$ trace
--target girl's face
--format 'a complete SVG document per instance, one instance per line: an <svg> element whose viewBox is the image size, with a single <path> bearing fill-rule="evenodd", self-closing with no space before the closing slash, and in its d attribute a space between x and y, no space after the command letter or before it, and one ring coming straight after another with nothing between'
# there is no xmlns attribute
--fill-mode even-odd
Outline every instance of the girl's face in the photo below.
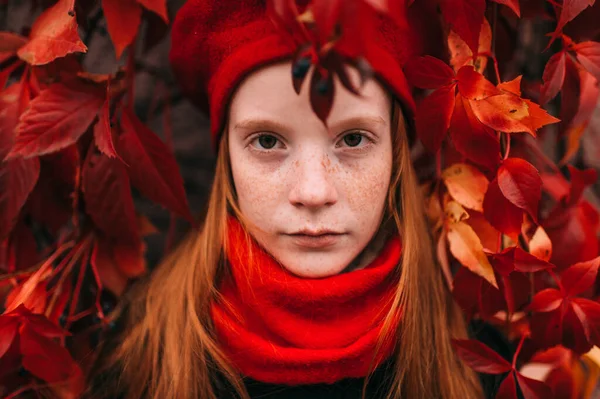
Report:
<svg viewBox="0 0 600 399"><path fill-rule="evenodd" d="M365 249L377 231L382 220L392 169L392 151L390 127L391 101L385 90L373 79L368 79L359 96L350 93L336 78L334 104L325 126L312 110L309 101L309 75L305 81L300 95L296 94L291 83L291 64L287 62L266 66L248 76L237 89L232 99L228 123L229 147L232 172L239 205L243 216L257 228L250 227L250 232L263 248L293 274L303 277L318 278L341 273ZM348 68L352 81L359 83L358 71Z"/></svg>

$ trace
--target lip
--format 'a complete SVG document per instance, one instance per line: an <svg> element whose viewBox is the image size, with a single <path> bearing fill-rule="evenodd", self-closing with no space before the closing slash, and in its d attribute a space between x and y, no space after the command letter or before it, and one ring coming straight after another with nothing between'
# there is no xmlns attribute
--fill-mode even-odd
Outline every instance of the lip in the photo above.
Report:
<svg viewBox="0 0 600 399"><path fill-rule="evenodd" d="M313 234L290 234L289 237L291 237L293 243L299 246L309 248L323 248L335 245L341 239L344 234L336 233L326 233L317 235Z"/></svg>

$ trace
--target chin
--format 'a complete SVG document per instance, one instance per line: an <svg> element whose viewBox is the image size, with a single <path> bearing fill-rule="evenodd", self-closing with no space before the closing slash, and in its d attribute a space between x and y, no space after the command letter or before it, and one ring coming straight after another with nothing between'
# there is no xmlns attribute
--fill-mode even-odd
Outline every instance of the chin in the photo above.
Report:
<svg viewBox="0 0 600 399"><path fill-rule="evenodd" d="M347 256L331 256L332 254L322 255L324 254L299 254L292 259L284 259L280 261L284 269L293 274L299 277L306 278L323 278L333 276L339 274L345 270L352 260L353 259L347 259ZM299 258L303 258L301 262L299 262Z"/></svg>

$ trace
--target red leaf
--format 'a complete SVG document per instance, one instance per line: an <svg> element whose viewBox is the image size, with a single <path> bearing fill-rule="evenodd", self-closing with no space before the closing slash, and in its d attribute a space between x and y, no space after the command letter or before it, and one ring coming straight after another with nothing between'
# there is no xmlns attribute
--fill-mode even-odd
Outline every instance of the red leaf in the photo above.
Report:
<svg viewBox="0 0 600 399"><path fill-rule="evenodd" d="M600 257L598 257L589 261L577 263L569 267L561 273L561 280L564 291L564 295L569 296L574 296L585 291L593 285L596 280L596 278L600 264Z"/></svg>
<svg viewBox="0 0 600 399"><path fill-rule="evenodd" d="M516 383L515 379L514 372L510 372L502 382L499 388L495 397L497 399L517 399Z"/></svg>
<svg viewBox="0 0 600 399"><path fill-rule="evenodd" d="M455 32L467 43L473 54L477 54L479 36L485 12L485 0L440 0L441 11L444 17L445 21L449 24L451 29Z"/></svg>
<svg viewBox="0 0 600 399"><path fill-rule="evenodd" d="M582 171L576 168L569 164L567 166L569 170L571 182L570 186L570 190L566 202L567 205L573 205L577 203L581 198L583 191L586 187L591 185L595 183L598 177L598 174L595 169L591 168Z"/></svg>
<svg viewBox="0 0 600 399"><path fill-rule="evenodd" d="M576 44L572 49L576 52L577 60L585 67L587 71L591 74L600 82L600 43L591 41L587 41Z"/></svg>
<svg viewBox="0 0 600 399"><path fill-rule="evenodd" d="M121 240L125 243L136 245L140 241L137 225L135 210L131 194L130 183L127 171L121 161L96 152L93 144L89 149L82 173L82 186L87 212L100 230L110 237Z"/></svg>
<svg viewBox="0 0 600 399"><path fill-rule="evenodd" d="M133 41L138 31L141 21L141 16L142 10L139 4L134 0L102 0L102 7L104 11L107 27L115 48L116 58L120 58L125 48L129 46Z"/></svg>
<svg viewBox="0 0 600 399"><path fill-rule="evenodd" d="M455 78L454 71L444 62L436 58L429 56L411 58L404 67L404 71L407 78L411 84L417 87L427 89L436 89L450 84Z"/></svg>
<svg viewBox="0 0 600 399"><path fill-rule="evenodd" d="M112 135L112 130L110 122L110 116L109 101L107 97L102 108L98 121L94 127L94 137L96 145L101 152L110 158L117 157L116 151L114 147Z"/></svg>
<svg viewBox="0 0 600 399"><path fill-rule="evenodd" d="M542 181L536 168L528 162L519 158L509 158L504 160L498 171L497 177L499 187L503 194L511 203L524 210L537 222L538 205L541 198L541 193Z"/></svg>
<svg viewBox="0 0 600 399"><path fill-rule="evenodd" d="M505 249L500 253L491 255L495 262L493 264L497 271L503 275L507 275L515 269L523 273L534 272L555 267L552 264L542 260L526 252L520 248L514 246ZM497 266L501 267L499 270Z"/></svg>
<svg viewBox="0 0 600 399"><path fill-rule="evenodd" d="M464 156L470 160L493 170L501 161L499 140L495 132L484 125L475 117L467 100L463 100L462 95L458 94L456 96L455 106L449 130L452 141L456 149Z"/></svg>
<svg viewBox="0 0 600 399"><path fill-rule="evenodd" d="M459 357L474 370L481 373L498 374L504 373L510 371L512 368L511 364L490 348L479 341L470 339L469 340L453 339L452 343Z"/></svg>
<svg viewBox="0 0 600 399"><path fill-rule="evenodd" d="M541 97L540 98L540 103L545 104L556 96L560 90L564 82L566 71L566 51L563 50L553 55L546 64L543 75L543 84L540 90Z"/></svg>
<svg viewBox="0 0 600 399"><path fill-rule="evenodd" d="M499 90L481 74L475 71L474 67L469 65L465 65L457 72L458 88L461 95L466 98L473 100L480 100L494 95L501 94Z"/></svg>
<svg viewBox="0 0 600 399"><path fill-rule="evenodd" d="M333 80L333 76L331 72L321 67L317 66L312 74L310 82L310 104L312 109L319 118L325 124L332 107L335 93L335 86Z"/></svg>
<svg viewBox="0 0 600 399"><path fill-rule="evenodd" d="M70 53L79 52L86 52L87 48L84 43L80 40L77 30L77 24L74 12L75 0L59 0L55 5L42 13L33 24L30 35L30 41L25 45L19 49L17 53L20 58L32 65L41 65L49 63L57 58L63 57Z"/></svg>
<svg viewBox="0 0 600 399"><path fill-rule="evenodd" d="M492 0L497 3L505 5L511 9L516 15L516 16L520 18L521 16L519 0Z"/></svg>
<svg viewBox="0 0 600 399"><path fill-rule="evenodd" d="M19 157L29 158L57 151L75 143L87 129L95 118L102 104L103 99L99 92L82 86L75 88L68 87L62 84L55 84L42 91L39 96L32 100L28 108L22 115L17 128L17 135L12 149L7 159Z"/></svg>
<svg viewBox="0 0 600 399"><path fill-rule="evenodd" d="M2 315L0 318L0 358L7 352L13 341L17 333L18 328L20 323L18 318Z"/></svg>
<svg viewBox="0 0 600 399"><path fill-rule="evenodd" d="M589 6L594 4L595 0L564 0L562 3L562 7L555 31L553 33L550 41L547 46L548 49L553 42L553 41L560 36L565 25L576 17L585 9Z"/></svg>
<svg viewBox="0 0 600 399"><path fill-rule="evenodd" d="M7 236L12 229L17 219L21 209L35 186L39 177L40 169L39 161L36 157L35 159L18 159L2 162L0 166L0 240Z"/></svg>
<svg viewBox="0 0 600 399"><path fill-rule="evenodd" d="M0 32L0 53L8 53L13 54L17 52L19 48L20 48L28 42L27 38L10 32Z"/></svg>
<svg viewBox="0 0 600 399"><path fill-rule="evenodd" d="M421 101L418 106L415 118L417 134L427 149L435 154L439 149L443 140L446 136L451 121L452 115L455 105L455 83L438 89Z"/></svg>
<svg viewBox="0 0 600 399"><path fill-rule="evenodd" d="M10 233L24 204L35 186L39 176L40 168L38 159L2 161L9 152L13 144L17 121L22 109L29 99L28 92L23 90L27 88L22 84L15 84L0 93L0 241Z"/></svg>
<svg viewBox="0 0 600 399"><path fill-rule="evenodd" d="M38 334L32 329L26 325L21 328L20 342L21 350L23 357L23 366L34 375L50 383L66 381L82 373L81 371L66 349L55 342Z"/></svg>
<svg viewBox="0 0 600 399"><path fill-rule="evenodd" d="M166 145L149 129L138 119L130 109L123 109L122 122L123 131L119 143L120 152L125 162L129 165L128 172L132 182L142 193L152 200L160 204L193 223L193 218L190 212L183 183L176 160Z"/></svg>
<svg viewBox="0 0 600 399"><path fill-rule="evenodd" d="M169 19L168 17L166 0L137 0L138 3L148 10L153 12L158 15L163 19L165 23L169 24Z"/></svg>
<svg viewBox="0 0 600 399"><path fill-rule="evenodd" d="M500 231L512 237L516 237L520 233L523 220L523 211L508 200L507 200L499 187L497 177L490 182L484 200L483 206L485 218L490 222L490 224Z"/></svg>
<svg viewBox="0 0 600 399"><path fill-rule="evenodd" d="M557 309L562 304L564 297L562 293L558 289L549 288L541 291L536 294L533 298L529 306L529 309L534 312L549 312Z"/></svg>
<svg viewBox="0 0 600 399"><path fill-rule="evenodd" d="M516 377L520 388L522 392L525 399L544 399L552 397L552 392L549 386L543 382L526 377L516 371Z"/></svg>

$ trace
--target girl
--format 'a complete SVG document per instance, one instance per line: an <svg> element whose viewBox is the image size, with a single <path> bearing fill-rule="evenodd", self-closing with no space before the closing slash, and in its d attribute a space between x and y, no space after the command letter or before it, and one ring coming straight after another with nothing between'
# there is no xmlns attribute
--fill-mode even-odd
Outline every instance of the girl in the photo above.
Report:
<svg viewBox="0 0 600 399"><path fill-rule="evenodd" d="M307 82L296 95L290 76L294 46L273 27L262 1L189 0L174 22L171 61L184 90L211 115L211 131L218 153L216 173L203 226L188 237L145 282L137 285L123 302L119 333L105 341L90 384L89 397L170 398L479 398L492 395L498 382L492 376L478 376L457 359L450 338L466 338L469 332L509 357L507 346L491 327L472 325L470 332L436 265L420 192L411 162L404 111L410 114L414 106L400 67L408 52L401 39L410 33L400 31L393 22L381 19L376 39L364 51L377 76L361 85L357 69L344 66L350 80L361 92L352 94L337 77L334 81L334 103L324 125L311 108ZM340 46L340 53L351 57L351 51Z"/></svg>

